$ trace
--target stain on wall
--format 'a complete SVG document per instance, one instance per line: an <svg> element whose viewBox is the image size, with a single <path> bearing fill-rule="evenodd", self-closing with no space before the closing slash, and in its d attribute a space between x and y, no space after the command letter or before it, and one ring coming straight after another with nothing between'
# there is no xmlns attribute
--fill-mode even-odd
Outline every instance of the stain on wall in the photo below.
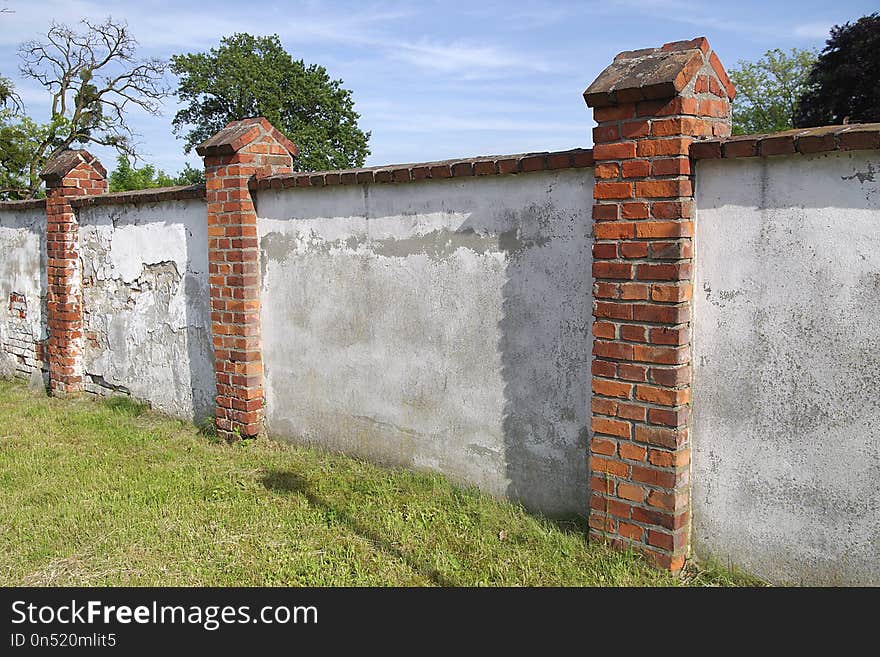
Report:
<svg viewBox="0 0 880 657"><path fill-rule="evenodd" d="M547 513L587 513L587 451L591 339L591 219L592 171L584 169L394 185L372 185L260 192L258 202L262 279L262 322L268 431L273 435L408 467L437 471Z"/></svg>
<svg viewBox="0 0 880 657"><path fill-rule="evenodd" d="M693 532L697 555L712 555L775 582L798 584L880 584L880 397L876 394L880 361L880 186L872 173L880 170L880 159L875 151L700 162L697 174L697 207L693 413Z"/></svg>

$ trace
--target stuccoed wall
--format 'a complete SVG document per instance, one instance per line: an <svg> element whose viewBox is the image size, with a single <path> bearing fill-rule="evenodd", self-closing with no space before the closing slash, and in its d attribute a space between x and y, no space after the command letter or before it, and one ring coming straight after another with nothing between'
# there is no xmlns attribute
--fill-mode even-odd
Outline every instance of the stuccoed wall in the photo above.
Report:
<svg viewBox="0 0 880 657"><path fill-rule="evenodd" d="M693 531L697 555L713 555L775 582L814 584L880 584L880 397L876 394L880 363L880 156L876 151L704 161L697 170L697 207L693 414Z"/></svg>
<svg viewBox="0 0 880 657"><path fill-rule="evenodd" d="M41 207L33 209L7 210L0 211L0 376L19 376L26 377L42 365L37 359L37 343L46 340L46 323L45 314L46 290L45 209Z"/></svg>
<svg viewBox="0 0 880 657"><path fill-rule="evenodd" d="M150 402L154 407L176 416L202 420L213 415L215 389L210 324L210 301L208 291L207 230L205 203L201 200L180 200L151 203L100 205L79 209L85 331L84 362L84 388L99 395L119 391Z"/></svg>
<svg viewBox="0 0 880 657"><path fill-rule="evenodd" d="M270 435L311 443L389 463L437 471L548 513L587 513L587 454L591 337L591 219L592 171L586 168L559 171L396 184L357 185L259 192L257 205L262 269L262 326L267 425Z"/></svg>

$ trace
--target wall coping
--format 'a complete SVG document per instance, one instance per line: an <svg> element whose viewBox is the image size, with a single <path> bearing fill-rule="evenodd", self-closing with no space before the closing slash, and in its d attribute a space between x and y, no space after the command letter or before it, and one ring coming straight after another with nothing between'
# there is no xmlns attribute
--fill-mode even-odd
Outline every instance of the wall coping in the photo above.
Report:
<svg viewBox="0 0 880 657"><path fill-rule="evenodd" d="M46 204L46 198L41 198L39 199L28 199L18 200L0 201L0 210L8 210L12 211L19 210L36 209L40 208L44 209Z"/></svg>
<svg viewBox="0 0 880 657"><path fill-rule="evenodd" d="M174 200L203 199L206 195L206 189L204 183L195 185L145 189L70 198L70 205L78 208L98 205L151 203Z"/></svg>
<svg viewBox="0 0 880 657"><path fill-rule="evenodd" d="M281 189L297 187L316 187L336 185L376 183L395 183L465 177L514 174L560 169L593 167L592 149L578 149L562 151L525 153L510 155L497 155L419 163L384 165L352 169L325 171L295 172L270 176L251 181L250 188L256 190Z"/></svg>
<svg viewBox="0 0 880 657"><path fill-rule="evenodd" d="M744 135L737 135L726 138L694 141L690 146L690 157L697 160L748 157L763 157L798 153L807 154L835 151L870 150L880 149L880 123L824 126L812 128L794 129L775 133Z"/></svg>

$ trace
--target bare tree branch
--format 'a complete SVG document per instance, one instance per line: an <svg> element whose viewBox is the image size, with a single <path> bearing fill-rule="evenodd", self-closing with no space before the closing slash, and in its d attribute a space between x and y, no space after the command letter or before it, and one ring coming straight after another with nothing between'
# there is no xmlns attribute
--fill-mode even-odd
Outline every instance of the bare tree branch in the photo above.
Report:
<svg viewBox="0 0 880 657"><path fill-rule="evenodd" d="M58 152L74 145L92 143L113 147L119 152L133 158L137 157L133 143L135 135L128 123L127 110L134 106L155 116L161 109L161 100L170 94L165 82L166 62L158 59L136 59L138 44L125 22L117 22L109 17L100 24L86 19L80 21L81 30L77 31L63 24L52 23L44 41L31 41L20 46L20 73L45 87L52 94L50 129L36 150L30 173L32 181L44 162Z"/></svg>

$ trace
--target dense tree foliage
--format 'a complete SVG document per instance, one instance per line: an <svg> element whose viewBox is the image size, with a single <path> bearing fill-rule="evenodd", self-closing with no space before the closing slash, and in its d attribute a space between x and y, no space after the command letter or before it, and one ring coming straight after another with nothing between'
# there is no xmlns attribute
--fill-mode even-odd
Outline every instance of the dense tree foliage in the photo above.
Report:
<svg viewBox="0 0 880 657"><path fill-rule="evenodd" d="M138 168L134 167L127 156L118 155L116 168L109 176L109 188L111 192L116 192L195 184L204 182L204 173L202 169L197 169L187 164L183 170L176 176L170 176L160 169L148 164Z"/></svg>
<svg viewBox="0 0 880 657"><path fill-rule="evenodd" d="M874 13L856 21L832 28L830 36L810 73L806 91L802 96L796 111L795 122L798 127L808 127L831 124L880 122L880 14Z"/></svg>
<svg viewBox="0 0 880 657"><path fill-rule="evenodd" d="M739 66L729 71L729 75L737 91L733 104L733 134L744 134L774 132L794 127L794 114L798 99L805 90L808 76L817 56L813 51L793 49L788 53L778 49L772 49L756 62L739 61Z"/></svg>
<svg viewBox="0 0 880 657"><path fill-rule="evenodd" d="M187 152L224 127L229 121L256 116L263 116L296 143L301 151L295 165L303 171L361 166L369 153L368 142L370 135L358 127L359 114L355 112L351 91L342 87L342 80L332 80L323 66L307 65L301 60L295 60L283 48L277 35L262 38L240 33L222 39L219 47L204 53L174 55L170 69L179 77L178 97L186 105L174 117L175 132L184 136Z"/></svg>

